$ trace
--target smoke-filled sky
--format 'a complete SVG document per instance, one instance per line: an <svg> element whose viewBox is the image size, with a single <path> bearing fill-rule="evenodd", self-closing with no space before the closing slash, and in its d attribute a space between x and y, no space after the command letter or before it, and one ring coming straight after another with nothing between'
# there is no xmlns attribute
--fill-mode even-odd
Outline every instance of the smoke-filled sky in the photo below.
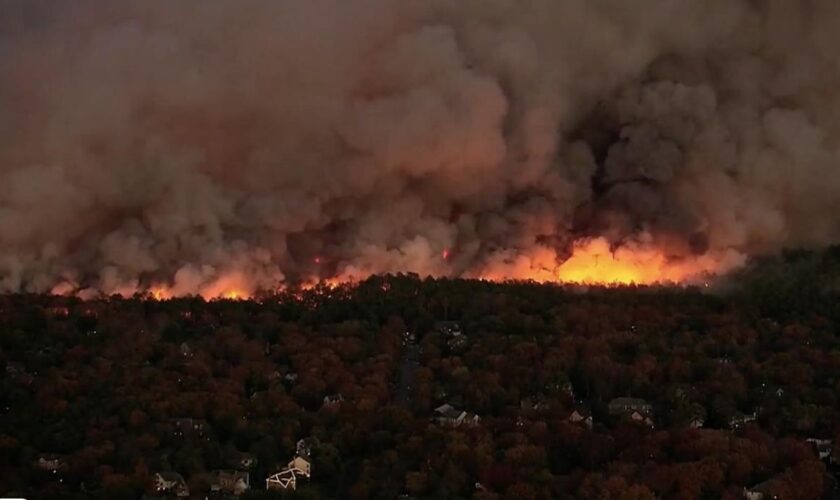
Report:
<svg viewBox="0 0 840 500"><path fill-rule="evenodd" d="M83 289L128 293L162 282L179 294L236 286L252 290L306 278L406 271L440 275L525 277L563 262L578 239L599 237L616 247L653 248L675 261L697 259L727 267L754 253L840 241L840 2L832 0L358 0L49 1L3 0L0 4L0 291L63 291Z"/></svg>

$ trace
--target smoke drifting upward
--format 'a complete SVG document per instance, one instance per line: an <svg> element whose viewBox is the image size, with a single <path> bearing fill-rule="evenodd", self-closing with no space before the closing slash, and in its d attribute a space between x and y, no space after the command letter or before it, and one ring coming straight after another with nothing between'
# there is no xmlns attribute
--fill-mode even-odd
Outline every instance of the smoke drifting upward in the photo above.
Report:
<svg viewBox="0 0 840 500"><path fill-rule="evenodd" d="M599 280L598 274L562 271L591 257L639 263L652 273L634 275L634 280L686 279L698 272L726 270L754 253L840 241L840 154L840 4L835 0L326 0L287 1L215 0L173 2L4 0L0 12L0 291L131 293L163 286L169 294L245 294L287 282L392 272L513 278Z"/></svg>

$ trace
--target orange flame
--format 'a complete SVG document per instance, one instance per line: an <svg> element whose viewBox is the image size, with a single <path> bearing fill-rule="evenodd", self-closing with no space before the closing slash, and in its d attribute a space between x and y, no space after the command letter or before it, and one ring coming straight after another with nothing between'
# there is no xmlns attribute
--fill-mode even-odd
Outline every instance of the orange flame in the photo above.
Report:
<svg viewBox="0 0 840 500"><path fill-rule="evenodd" d="M170 290L166 287L160 285L156 285L149 289L149 294L153 299L158 300L165 300L171 298L171 294Z"/></svg>
<svg viewBox="0 0 840 500"><path fill-rule="evenodd" d="M673 259L657 248L640 244L631 244L612 251L606 239L598 238L576 243L571 257L558 267L555 272L557 281L566 283L618 285L668 283L684 283L697 280L711 274L717 274L733 267L732 256L720 256L706 255Z"/></svg>
<svg viewBox="0 0 840 500"><path fill-rule="evenodd" d="M235 272L220 276L220 277L210 282L205 284L199 289L197 294L206 300L220 299L237 300L246 300L250 299L252 295L250 281L243 275ZM193 294L181 291L165 284L158 283L151 286L147 291L148 295L155 300L166 300L174 297Z"/></svg>
<svg viewBox="0 0 840 500"><path fill-rule="evenodd" d="M613 252L606 241L602 239L596 239L577 244L571 257L556 269L557 279L562 282L589 284L648 284L658 282L681 282L690 274L694 274L695 269L671 265L663 254L654 249L640 248L619 248Z"/></svg>
<svg viewBox="0 0 840 500"><path fill-rule="evenodd" d="M613 250L605 238L578 241L574 246L572 256L560 265L556 264L554 251L547 248L534 249L527 255L515 255L503 262L491 265L479 276L490 281L503 281L507 279L522 279L542 282L593 285L620 285L681 284L704 281L706 277L727 271L743 262L742 257L736 253L712 254L679 258L672 258L659 248L643 242L630 243Z"/></svg>
<svg viewBox="0 0 840 500"><path fill-rule="evenodd" d="M709 276L725 272L743 263L743 257L735 252L676 258L672 257L649 241L641 240L613 249L605 238L595 238L576 242L570 258L558 265L555 250L539 245L525 252L499 253L476 277L490 281L529 280L546 283L561 283L591 285L631 285L703 283ZM198 294L206 300L218 299L247 300L254 296L254 286L244 273L229 272L207 283L198 290ZM346 270L343 274L326 278L313 278L294 288L302 291L317 290L330 291L359 282L359 276ZM186 293L164 284L155 284L148 289L148 295L155 300L166 300ZM447 262L452 255L451 249L445 248L441 256ZM317 263L324 260L319 256L312 259ZM278 284L282 290L286 285Z"/></svg>
<svg viewBox="0 0 840 500"><path fill-rule="evenodd" d="M306 291L312 290L318 287L318 286L322 286L330 290L336 289L343 284L348 283L354 282L350 280L343 280L336 277L318 280L316 279L309 280L299 285L299 288Z"/></svg>

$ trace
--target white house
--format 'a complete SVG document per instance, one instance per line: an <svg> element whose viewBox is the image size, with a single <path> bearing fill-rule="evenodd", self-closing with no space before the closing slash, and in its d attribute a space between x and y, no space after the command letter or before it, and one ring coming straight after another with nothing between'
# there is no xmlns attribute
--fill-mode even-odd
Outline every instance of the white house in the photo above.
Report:
<svg viewBox="0 0 840 500"><path fill-rule="evenodd" d="M632 421L636 422L641 423L649 427L654 427L654 423L648 414L640 411L633 411L627 415Z"/></svg>
<svg viewBox="0 0 840 500"><path fill-rule="evenodd" d="M615 415L629 414L634 411L642 413L651 413L653 408L652 405L643 399L627 397L619 397L610 401L608 408L610 414Z"/></svg>
<svg viewBox="0 0 840 500"><path fill-rule="evenodd" d="M67 465L64 459L57 455L47 454L45 455L41 455L36 462L36 464L39 469L54 472L54 473L63 468Z"/></svg>
<svg viewBox="0 0 840 500"><path fill-rule="evenodd" d="M305 458L300 456L296 456L293 460L288 463L286 468L291 471L295 473L295 475L310 478L311 476L311 463Z"/></svg>
<svg viewBox="0 0 840 500"><path fill-rule="evenodd" d="M772 479L758 484L750 488L744 488L743 493L744 497L748 500L766 500L779 499L778 495L774 493L774 485Z"/></svg>
<svg viewBox="0 0 840 500"><path fill-rule="evenodd" d="M211 472L211 479L210 490L213 492L220 492L238 496L250 488L249 475L247 472L228 470L216 470Z"/></svg>
<svg viewBox="0 0 840 500"><path fill-rule="evenodd" d="M463 334L461 326L459 322L453 321L441 321L436 323L436 330L443 335L448 338L455 338L459 337Z"/></svg>
<svg viewBox="0 0 840 500"><path fill-rule="evenodd" d="M608 405L608 410L611 415L626 417L633 421L641 423L653 427L652 413L653 407L650 403L640 398L620 397L612 400Z"/></svg>
<svg viewBox="0 0 840 500"><path fill-rule="evenodd" d="M154 475L153 480L153 486L156 492L160 494L173 494L178 497L189 497L189 490L183 476L176 472L166 472L159 472Z"/></svg>
<svg viewBox="0 0 840 500"><path fill-rule="evenodd" d="M580 407L573 410L567 419L569 422L576 423L581 423L587 427L587 428L591 429L593 425L593 419L590 411L584 408Z"/></svg>
<svg viewBox="0 0 840 500"><path fill-rule="evenodd" d="M284 469L278 473L273 474L266 479L266 490L296 490L296 481L297 479L295 474L292 470Z"/></svg>
<svg viewBox="0 0 840 500"><path fill-rule="evenodd" d="M822 439L810 438L805 440L812 445L815 449L820 459L823 460L830 458L832 453L832 441L828 439Z"/></svg>
<svg viewBox="0 0 840 500"><path fill-rule="evenodd" d="M435 420L442 424L454 426L467 425L475 425L480 421L480 417L478 415L461 410L458 410L448 404L444 404L435 409L434 411L436 415Z"/></svg>
<svg viewBox="0 0 840 500"><path fill-rule="evenodd" d="M331 408L336 407L341 404L344 400L343 396L339 392L339 394L328 395L324 397L323 402L323 408Z"/></svg>
<svg viewBox="0 0 840 500"><path fill-rule="evenodd" d="M730 418L729 423L730 430L741 427L747 423L755 421L757 418L756 412L746 415L736 415Z"/></svg>

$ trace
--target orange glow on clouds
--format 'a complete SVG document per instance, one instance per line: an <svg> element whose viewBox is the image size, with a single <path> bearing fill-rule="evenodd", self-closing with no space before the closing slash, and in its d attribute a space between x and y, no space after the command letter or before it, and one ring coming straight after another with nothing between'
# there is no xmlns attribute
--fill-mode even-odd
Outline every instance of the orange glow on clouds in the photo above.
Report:
<svg viewBox="0 0 840 500"><path fill-rule="evenodd" d="M703 281L707 276L723 273L742 263L742 257L736 254L706 255L677 259L671 258L660 249L644 243L630 243L613 250L604 238L577 241L570 258L558 265L553 250L546 248L535 249L527 255L513 256L504 262L489 265L479 277L492 281L503 281L507 279L533 280L538 282L595 285L620 285L681 284Z"/></svg>
<svg viewBox="0 0 840 500"><path fill-rule="evenodd" d="M464 276L499 282L510 280L529 280L545 283L560 283L590 285L632 285L705 283L709 276L723 273L743 264L744 257L736 252L677 258L669 257L664 251L645 240L628 243L612 250L606 238L596 238L575 242L572 254L567 260L559 263L554 249L538 245L525 251L507 251L492 255L479 273L469 273ZM197 295L206 299L248 300L255 296L256 286L245 272L229 271L211 280L194 286L155 284L146 289L146 295L155 300L165 300L182 296ZM342 274L326 278L312 278L291 288L302 290L335 290L358 282L366 276L349 267ZM70 282L53 288L54 294L77 294L83 297L92 290L80 290ZM442 250L441 257L446 264L453 255L449 248ZM111 292L130 297L138 290L136 286L127 292ZM277 289L283 289L290 285L278 282ZM313 259L317 264L323 260L320 256Z"/></svg>
<svg viewBox="0 0 840 500"><path fill-rule="evenodd" d="M595 239L577 244L571 257L556 269L557 281L584 284L634 284L679 283L715 269L717 265L713 262L704 262L700 259L693 259L677 261L670 260L660 251L654 248L636 247L621 247L612 252L604 239Z"/></svg>
<svg viewBox="0 0 840 500"><path fill-rule="evenodd" d="M209 283L202 286L197 294L207 300L219 299L238 300L246 300L252 297L252 288L246 277L238 273L231 273L222 276ZM159 300L166 300L175 297L186 295L191 295L191 293L185 293L163 284L156 284L149 288L148 293L152 299Z"/></svg>

